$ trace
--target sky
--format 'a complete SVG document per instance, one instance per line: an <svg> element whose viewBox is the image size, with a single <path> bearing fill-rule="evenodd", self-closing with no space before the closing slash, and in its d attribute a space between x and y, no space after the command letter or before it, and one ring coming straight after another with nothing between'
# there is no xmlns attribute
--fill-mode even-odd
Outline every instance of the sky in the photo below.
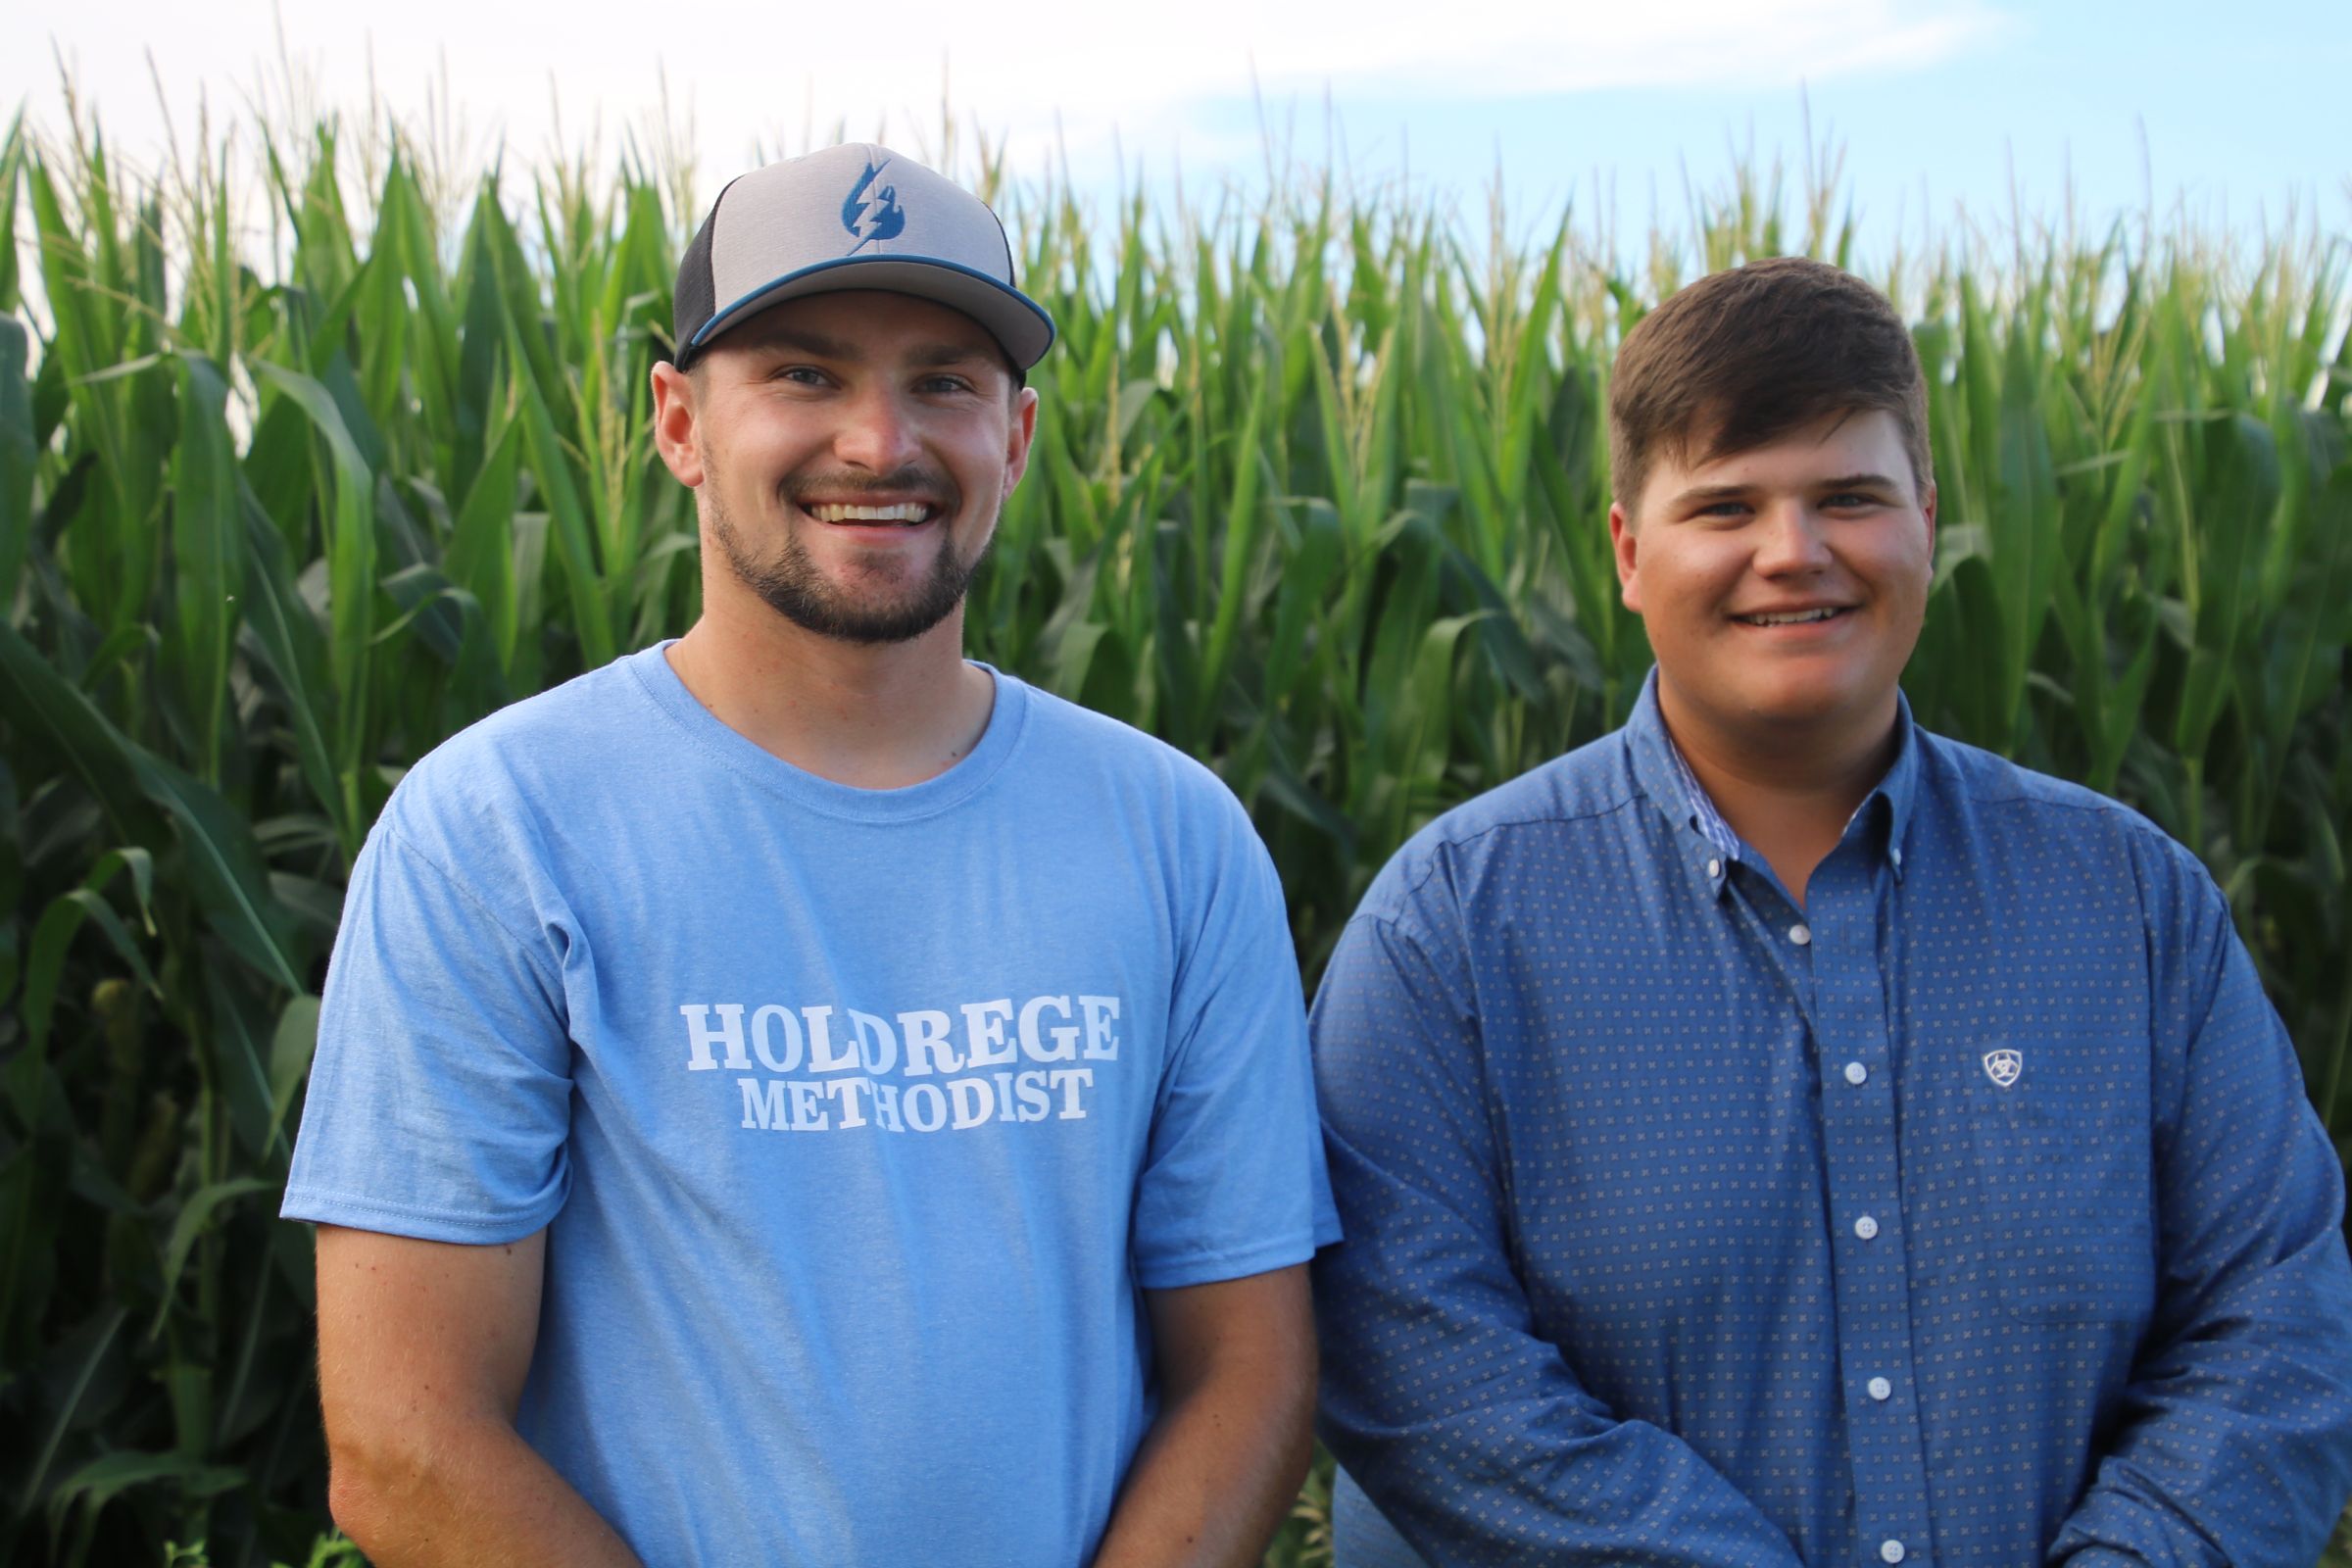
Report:
<svg viewBox="0 0 2352 1568"><path fill-rule="evenodd" d="M1141 0L1000 4L680 3L659 7L577 0L553 8L450 0L221 0L44 6L0 7L0 106L53 131L65 124L60 60L120 155L158 160L167 131L193 142L200 99L220 112L258 102L362 109L371 98L481 163L503 142L510 165L599 133L604 150L667 137L695 153L703 201L733 172L832 139L835 126L936 158L944 108L1002 147L1016 179L1061 168L1090 196L1135 181L1254 189L1333 163L1357 180L1482 204L1495 183L1532 232L1563 206L1635 231L1688 215L1687 189L1719 187L1740 155L1801 178L1808 137L1841 156L1842 186L1873 248L1951 231L1964 210L1981 231L2071 201L2094 224L2156 204L2248 235L2292 215L2352 233L2352 150L2341 84L2352 79L2352 8L2337 0L2144 0L2132 5L2003 0Z"/></svg>

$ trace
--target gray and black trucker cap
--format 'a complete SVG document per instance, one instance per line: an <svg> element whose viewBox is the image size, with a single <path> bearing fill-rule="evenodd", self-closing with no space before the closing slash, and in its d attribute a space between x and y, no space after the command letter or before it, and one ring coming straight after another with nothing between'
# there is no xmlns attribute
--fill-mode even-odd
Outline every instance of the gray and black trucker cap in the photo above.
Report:
<svg viewBox="0 0 2352 1568"><path fill-rule="evenodd" d="M938 173L878 144L845 144L761 168L727 184L679 263L673 317L677 367L684 368L720 333L760 311L790 299L833 291L872 289L919 296L960 311L989 330L1024 372L1045 355L1056 335L1050 314L1014 286L1011 254L1002 224L985 203Z"/></svg>

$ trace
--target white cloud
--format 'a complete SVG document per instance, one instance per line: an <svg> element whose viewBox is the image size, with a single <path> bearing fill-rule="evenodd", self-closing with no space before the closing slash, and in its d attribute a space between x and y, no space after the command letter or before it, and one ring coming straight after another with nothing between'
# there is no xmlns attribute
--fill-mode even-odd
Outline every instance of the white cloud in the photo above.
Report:
<svg viewBox="0 0 2352 1568"><path fill-rule="evenodd" d="M707 173L827 138L837 122L855 136L882 132L913 150L940 127L943 102L1009 143L1017 164L1034 167L1057 144L1095 160L1115 134L1131 152L1183 148L1188 164L1255 152L1193 118L1198 105L1262 92L1273 100L1475 100L1617 87L1716 85L1773 89L1852 73L1914 70L1982 42L1999 24L1981 0L1693 0L1676 5L1507 0L1084 0L978 8L966 0L896 0L890 6L729 1L667 8L580 0L550 8L421 0L391 4L290 4L281 22L288 51L329 104L363 105L371 85L405 118L420 115L430 84L446 80L449 104L483 145L502 132L512 154L533 158L553 142L555 101L570 143L598 119L610 148L618 131L648 123L664 71L677 119L691 111ZM21 6L0 24L0 104L24 98L54 121L53 35L119 143L153 142L161 125L145 56L150 51L187 136L199 85L216 105L236 103L278 74L272 7L265 0L86 5L72 12Z"/></svg>

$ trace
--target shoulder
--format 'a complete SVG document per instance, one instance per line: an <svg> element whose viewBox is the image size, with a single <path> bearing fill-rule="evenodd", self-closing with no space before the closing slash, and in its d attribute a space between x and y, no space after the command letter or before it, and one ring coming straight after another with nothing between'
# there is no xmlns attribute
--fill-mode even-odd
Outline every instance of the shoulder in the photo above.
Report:
<svg viewBox="0 0 2352 1568"><path fill-rule="evenodd" d="M1197 788L1201 782L1222 789L1212 772L1173 746L1126 722L1082 706L1000 670L997 677L1018 689L1026 706L1025 721L1033 742L1054 752L1061 760L1084 759L1090 764L1117 773L1159 778L1180 778Z"/></svg>
<svg viewBox="0 0 2352 1568"><path fill-rule="evenodd" d="M1985 750L1921 729L1915 731L1922 748L1920 788L1944 808L1935 814L1987 841L1984 848L2018 862L2053 865L2088 858L2128 861L2146 899L2220 899L2210 873L2191 852L2139 810L2084 786L2031 769Z"/></svg>
<svg viewBox="0 0 2352 1568"><path fill-rule="evenodd" d="M1246 811L1225 782L1206 765L1169 744L1128 724L1022 682L1018 684L1025 707L1022 764L1029 777L1077 797L1102 793L1222 826L1249 825Z"/></svg>
<svg viewBox="0 0 2352 1568"><path fill-rule="evenodd" d="M2113 842L2186 853L2151 820L2124 803L2073 782L2030 768L1976 746L1921 729L1914 731L1921 745L1922 788L1935 791L1968 810L2055 833L2096 836Z"/></svg>
<svg viewBox="0 0 2352 1568"><path fill-rule="evenodd" d="M1120 884L1116 898L1123 908L1152 908L1188 954L1203 943L1278 955L1295 987L1284 891L1270 852L1242 802L1216 773L1193 757L1128 724L1038 690L1024 687L1025 709L1018 760L1008 767L1010 788L1049 805L1042 817L1031 801L1019 815L1032 837L1047 834L1064 866L1092 865Z"/></svg>
<svg viewBox="0 0 2352 1568"><path fill-rule="evenodd" d="M1531 856L1574 861L1612 853L1628 831L1633 809L1646 801L1632 769L1625 733L1617 730L1542 764L1445 812L1414 834L1385 864L1358 908L1357 917L1410 925L1474 901L1480 889L1518 870Z"/></svg>
<svg viewBox="0 0 2352 1568"><path fill-rule="evenodd" d="M609 795L659 740L648 729L660 721L634 665L642 654L624 658L495 711L431 749L400 779L376 826L436 860L462 865L483 844L529 834L542 817Z"/></svg>

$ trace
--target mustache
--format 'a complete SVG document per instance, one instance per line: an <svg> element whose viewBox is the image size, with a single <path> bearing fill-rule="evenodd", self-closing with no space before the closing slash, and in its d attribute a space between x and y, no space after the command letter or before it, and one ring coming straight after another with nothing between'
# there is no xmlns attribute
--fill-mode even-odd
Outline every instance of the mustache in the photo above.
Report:
<svg viewBox="0 0 2352 1568"><path fill-rule="evenodd" d="M903 497L910 493L934 500L950 513L958 509L961 499L960 489L946 472L928 466L913 463L882 474L847 470L837 473L796 474L781 486L783 497L799 507L812 498L838 502L854 502L866 497Z"/></svg>

